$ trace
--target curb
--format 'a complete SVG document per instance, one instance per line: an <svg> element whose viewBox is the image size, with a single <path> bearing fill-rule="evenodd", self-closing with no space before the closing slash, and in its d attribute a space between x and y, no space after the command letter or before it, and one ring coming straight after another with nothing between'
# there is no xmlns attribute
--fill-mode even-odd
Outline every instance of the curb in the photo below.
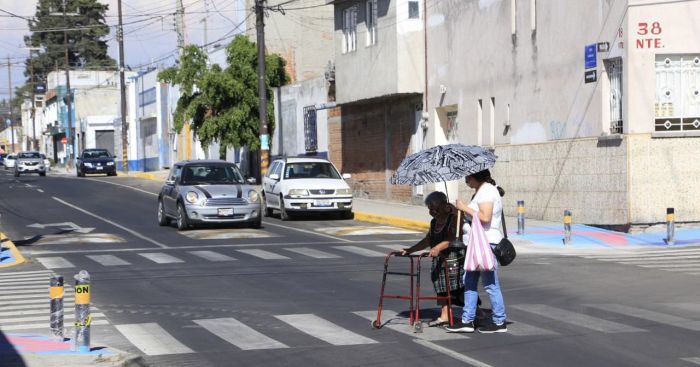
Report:
<svg viewBox="0 0 700 367"><path fill-rule="evenodd" d="M7 242L7 246L12 253L16 261L10 263L4 264L0 264L0 268L4 268L18 265L24 263L26 260L22 255L17 249L15 245L4 233L0 232L0 239L3 243L3 247Z"/></svg>
<svg viewBox="0 0 700 367"><path fill-rule="evenodd" d="M404 228L416 230L425 231L430 228L430 224L426 222L416 220L406 219L398 217L376 214L354 211L354 219L356 220L374 223L391 225Z"/></svg>

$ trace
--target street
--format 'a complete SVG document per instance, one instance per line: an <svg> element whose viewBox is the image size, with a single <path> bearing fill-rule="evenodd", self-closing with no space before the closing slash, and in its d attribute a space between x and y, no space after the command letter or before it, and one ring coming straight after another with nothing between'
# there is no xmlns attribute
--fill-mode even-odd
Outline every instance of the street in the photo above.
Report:
<svg viewBox="0 0 700 367"><path fill-rule="evenodd" d="M413 333L406 321L408 302L386 299L381 322L389 322L377 331L369 325L376 315L384 256L390 249L409 245L421 238L421 233L353 221L312 217L283 222L277 217L265 218L262 230L216 227L179 232L173 227L159 227L155 221L157 183L133 178L12 176L0 170L2 228L31 264L0 271L0 329L4 332L47 332L48 310L46 288L50 271L65 276L67 286L79 270L87 270L92 278L93 346L103 343L140 355L152 366L303 365L361 366L427 365L528 366L556 365L579 366L686 366L699 363L700 301L696 277L687 271L669 272L580 256L523 254L510 266L500 271L509 323L507 334L447 334L442 329L424 327L423 333ZM389 281L388 292L408 293L407 278L395 276ZM432 301L422 301L421 317L425 322L436 317L438 310ZM406 272L406 259L394 258L390 264ZM66 300L66 325L70 325L71 304L69 291ZM432 287L426 274L421 288L432 295ZM373 227L382 227L369 234L352 235ZM17 310L28 310L34 317L18 316Z"/></svg>

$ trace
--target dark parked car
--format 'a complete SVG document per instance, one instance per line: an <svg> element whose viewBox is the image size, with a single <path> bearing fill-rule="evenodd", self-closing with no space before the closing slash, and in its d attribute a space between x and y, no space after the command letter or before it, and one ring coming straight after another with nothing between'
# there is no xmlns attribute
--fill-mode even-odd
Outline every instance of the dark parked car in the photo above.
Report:
<svg viewBox="0 0 700 367"><path fill-rule="evenodd" d="M236 165L230 162L215 160L197 160L179 162L174 165L165 184L162 188L158 198L158 223L162 226L168 225L173 218L176 222L179 230L185 230L199 223L244 223L253 228L259 228L261 224L261 202L259 192L252 186L254 179L245 180L243 176Z"/></svg>
<svg viewBox="0 0 700 367"><path fill-rule="evenodd" d="M78 158L76 166L76 173L78 177L83 177L87 174L105 174L109 176L117 176L116 167L113 156L105 149L85 149Z"/></svg>

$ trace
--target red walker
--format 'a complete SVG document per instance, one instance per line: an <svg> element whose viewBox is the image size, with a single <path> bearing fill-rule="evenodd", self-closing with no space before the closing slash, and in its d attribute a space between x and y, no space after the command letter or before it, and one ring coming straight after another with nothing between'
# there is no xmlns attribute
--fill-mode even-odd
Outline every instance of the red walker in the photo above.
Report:
<svg viewBox="0 0 700 367"><path fill-rule="evenodd" d="M372 328L379 329L383 326L381 322L381 316L384 298L409 300L409 324L416 333L422 332L422 323L419 317L419 300L447 300L450 327L453 325L453 316L449 283L449 277L447 261L443 261L445 274L447 281L447 296L420 296L420 288L421 260L426 257L429 257L427 252L419 255L402 255L402 252L390 252L385 258L383 276L377 315L377 319L372 322ZM384 294L387 275L401 275L410 277L410 296L400 295L388 295ZM388 271L389 261L392 256L409 258L410 262L410 273ZM413 264L417 258L417 267Z"/></svg>

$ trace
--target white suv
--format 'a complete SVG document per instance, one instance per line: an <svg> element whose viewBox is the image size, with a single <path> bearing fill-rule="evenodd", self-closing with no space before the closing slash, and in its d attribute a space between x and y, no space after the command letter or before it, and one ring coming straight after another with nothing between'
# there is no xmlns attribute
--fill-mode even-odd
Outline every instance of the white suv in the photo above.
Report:
<svg viewBox="0 0 700 367"><path fill-rule="evenodd" d="M324 159L299 157L274 160L262 181L263 191L263 207L265 216L271 216L274 210L280 210L281 220L288 220L291 214L298 212L339 212L346 219L352 218L352 191L344 179L350 178L349 174L340 175L332 163Z"/></svg>

